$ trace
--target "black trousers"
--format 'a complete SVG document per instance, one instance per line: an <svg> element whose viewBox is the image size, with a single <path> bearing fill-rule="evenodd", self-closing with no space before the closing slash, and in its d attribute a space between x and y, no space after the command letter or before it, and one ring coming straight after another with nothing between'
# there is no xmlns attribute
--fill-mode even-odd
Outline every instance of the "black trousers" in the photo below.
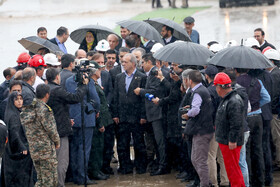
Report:
<svg viewBox="0 0 280 187"><path fill-rule="evenodd" d="M167 152L167 157L168 169L172 169L172 168L176 169L180 169L182 164L182 160L177 158L180 158L180 150L182 141L180 140L183 138L179 137L169 137L166 142L167 142L166 146Z"/></svg>
<svg viewBox="0 0 280 187"><path fill-rule="evenodd" d="M104 134L104 141L103 158L103 163L102 170L108 170L109 167L110 169L110 165L112 158L112 157L114 153L113 149L114 145L115 137L115 129L114 125L116 124L111 124L107 126L105 131Z"/></svg>
<svg viewBox="0 0 280 187"><path fill-rule="evenodd" d="M131 136L132 134L135 157L134 164L134 167L135 165L137 171L146 171L146 163L147 165L146 156L147 156L144 138L144 128L141 124L137 123L138 124L125 123L121 123L116 126L116 127L117 149L119 162L120 164L120 169L125 169L126 171L130 171L134 168L133 167L130 157L130 147Z"/></svg>
<svg viewBox="0 0 280 187"><path fill-rule="evenodd" d="M263 148L262 144L263 130L263 125L262 118L260 114L256 115L248 116L248 125L250 129L250 136L246 145L246 159L248 166L251 186L257 187L261 187L264 186L264 167Z"/></svg>
<svg viewBox="0 0 280 187"><path fill-rule="evenodd" d="M262 143L263 149L263 153L265 169L265 182L269 183L273 180L272 171L272 163L271 146L270 142L271 134L271 129L270 124L271 126L271 121L269 120L263 120L263 137L262 135L263 141L262 139L263 145Z"/></svg>
<svg viewBox="0 0 280 187"><path fill-rule="evenodd" d="M161 119L158 120L154 121L153 120L152 125L154 134L157 146L157 150L159 157L159 168L166 168L167 166L166 149L166 141L165 136L166 138L164 131L163 123Z"/></svg>
<svg viewBox="0 0 280 187"><path fill-rule="evenodd" d="M161 5L161 4L160 0L152 0L152 7L154 7L154 3L156 2L156 7L162 6Z"/></svg>

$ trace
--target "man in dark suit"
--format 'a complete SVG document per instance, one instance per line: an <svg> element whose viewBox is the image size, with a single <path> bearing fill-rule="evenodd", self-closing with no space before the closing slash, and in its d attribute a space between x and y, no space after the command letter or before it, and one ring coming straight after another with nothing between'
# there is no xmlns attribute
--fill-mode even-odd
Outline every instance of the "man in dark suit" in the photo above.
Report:
<svg viewBox="0 0 280 187"><path fill-rule="evenodd" d="M66 54L61 57L61 61L62 71L60 72L61 80L61 87L65 88L65 84L67 79L74 74L72 71L74 68L74 66L75 56L74 56L70 54Z"/></svg>
<svg viewBox="0 0 280 187"><path fill-rule="evenodd" d="M158 154L157 158L159 159L159 166L157 170L151 173L151 175L162 175L168 173L167 168L166 151L165 132L165 128L163 124L163 120L162 107L153 103L153 102L145 98L145 105L147 121L151 123L152 125L157 146ZM165 79L160 70L155 66L156 62L151 53L143 56L143 68L145 72L146 72L148 76L145 88L138 87L134 91L136 95L141 95L142 97L146 97L146 94L151 94L160 99L166 97L166 89L170 89L170 83Z"/></svg>
<svg viewBox="0 0 280 187"><path fill-rule="evenodd" d="M101 76L100 80L98 79L97 81L99 85L103 88L103 91L106 97L108 104L110 105L112 101L113 97L113 89L111 77L109 72L103 70L102 72L101 70Z"/></svg>
<svg viewBox="0 0 280 187"><path fill-rule="evenodd" d="M177 39L177 38L173 36L174 30L174 29L165 25L162 27L161 35L163 38L165 45L175 42Z"/></svg>
<svg viewBox="0 0 280 187"><path fill-rule="evenodd" d="M130 159L130 147L131 133L133 138L135 154L135 159L134 164L136 168L137 173L141 174L146 172L146 150L144 140L143 124L146 123L144 99L140 96L134 93L134 89L138 87L144 88L146 80L146 76L142 73L136 69L136 57L132 54L126 54L123 59L122 64L125 72L117 75L116 80L114 91L114 103L112 108L113 110L112 116L116 124L117 148L120 165L119 172L123 174L133 173L133 167L132 163Z"/></svg>
<svg viewBox="0 0 280 187"><path fill-rule="evenodd" d="M69 36L69 32L67 28L62 26L59 28L58 28L56 37L53 38L49 40L51 42L59 47L64 54L67 54L67 50L64 44L67 40Z"/></svg>
<svg viewBox="0 0 280 187"><path fill-rule="evenodd" d="M262 53L263 51L266 47L271 47L272 49L276 49L272 44L268 43L265 39L265 33L262 28L258 28L254 30L254 38L259 42L260 46L260 49Z"/></svg>
<svg viewBox="0 0 280 187"><path fill-rule="evenodd" d="M118 74L123 72L122 67L119 65L115 67L108 72L110 73L112 80L113 86L114 88L115 79ZM119 61L121 65L122 62L123 58L125 54L129 53L129 49L124 47L121 47L119 50Z"/></svg>

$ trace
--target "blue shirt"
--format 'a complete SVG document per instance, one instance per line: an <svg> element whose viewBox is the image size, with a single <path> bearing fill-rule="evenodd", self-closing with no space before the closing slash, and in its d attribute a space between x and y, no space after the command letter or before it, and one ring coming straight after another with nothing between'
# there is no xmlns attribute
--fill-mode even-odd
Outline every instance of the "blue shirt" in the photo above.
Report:
<svg viewBox="0 0 280 187"><path fill-rule="evenodd" d="M271 100L270 96L268 92L265 88L261 80L259 80L261 86L260 97L261 95L260 104L260 108L261 107L266 104L270 102ZM248 113L248 116L256 114L260 114L262 113L261 108L258 109L258 110Z"/></svg>
<svg viewBox="0 0 280 187"><path fill-rule="evenodd" d="M200 111L200 107L202 103L202 99L200 95L197 93L196 92L193 96L192 102L191 104L191 108L188 112L187 115L190 117L194 117L198 115ZM199 87L203 84L201 83L198 84L192 88L193 93L198 87Z"/></svg>
<svg viewBox="0 0 280 187"><path fill-rule="evenodd" d="M190 37L193 43L201 44L200 43L200 39L199 34L196 30L192 30Z"/></svg>
<svg viewBox="0 0 280 187"><path fill-rule="evenodd" d="M128 90L134 75L136 71L136 67L135 69L131 75L130 76L125 72L124 72L126 76L125 82L126 92L128 92Z"/></svg>
<svg viewBox="0 0 280 187"><path fill-rule="evenodd" d="M63 54L67 54L67 50L64 44L65 43L60 43L60 42L55 36L56 43L57 42L58 46L61 50L61 51L65 53Z"/></svg>

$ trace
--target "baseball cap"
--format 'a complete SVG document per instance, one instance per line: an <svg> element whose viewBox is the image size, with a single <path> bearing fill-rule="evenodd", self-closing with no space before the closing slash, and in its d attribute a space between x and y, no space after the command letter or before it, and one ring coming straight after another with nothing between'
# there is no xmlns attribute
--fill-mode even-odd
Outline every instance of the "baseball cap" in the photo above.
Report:
<svg viewBox="0 0 280 187"><path fill-rule="evenodd" d="M217 67L216 67L212 65L208 65L205 71L205 75L206 74L210 76L212 75L216 75L218 72L218 71Z"/></svg>

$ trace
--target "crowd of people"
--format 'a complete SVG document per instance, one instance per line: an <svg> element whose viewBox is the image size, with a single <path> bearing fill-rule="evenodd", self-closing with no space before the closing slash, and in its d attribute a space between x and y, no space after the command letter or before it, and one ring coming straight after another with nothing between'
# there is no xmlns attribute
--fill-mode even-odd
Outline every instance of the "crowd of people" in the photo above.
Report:
<svg viewBox="0 0 280 187"><path fill-rule="evenodd" d="M38 49L37 54L21 53L18 57L16 67L9 67L2 72L6 80L0 85L0 119L4 121L8 130L8 141L3 155L1 171L1 185L9 187L14 186L65 186L65 182L72 182L79 185L86 184L96 184L95 180L108 180L114 173L111 163L114 156L114 146L116 142L118 168L117 173L125 175L134 173L138 175L149 172L151 176L169 174L173 169L179 173L175 177L187 183L188 187L230 186L235 187L254 187L273 186L273 171L280 170L280 123L279 119L280 73L279 67L280 54L273 45L266 41L264 31L260 28L253 30L254 37L244 40L244 45L255 49L264 54L275 65L268 69L234 69L211 65L201 66L193 66L161 61L152 57L154 53L164 45L144 38L143 44L140 36L123 27L120 28L121 37L111 34L98 42L95 32L88 31L75 55L68 54L65 44L69 36L69 31L65 26L57 29L57 36L49 40L60 48L61 52L51 53L45 48ZM192 41L199 44L199 33L193 29L194 17L188 17L183 20L187 31ZM164 25L161 34L165 45L176 42L177 38L173 36L174 29ZM209 50L217 54L221 49L239 45L233 39L224 46L215 41L208 42ZM47 29L41 26L37 31L37 36L47 40ZM134 158L131 158L130 146L133 146Z"/></svg>

